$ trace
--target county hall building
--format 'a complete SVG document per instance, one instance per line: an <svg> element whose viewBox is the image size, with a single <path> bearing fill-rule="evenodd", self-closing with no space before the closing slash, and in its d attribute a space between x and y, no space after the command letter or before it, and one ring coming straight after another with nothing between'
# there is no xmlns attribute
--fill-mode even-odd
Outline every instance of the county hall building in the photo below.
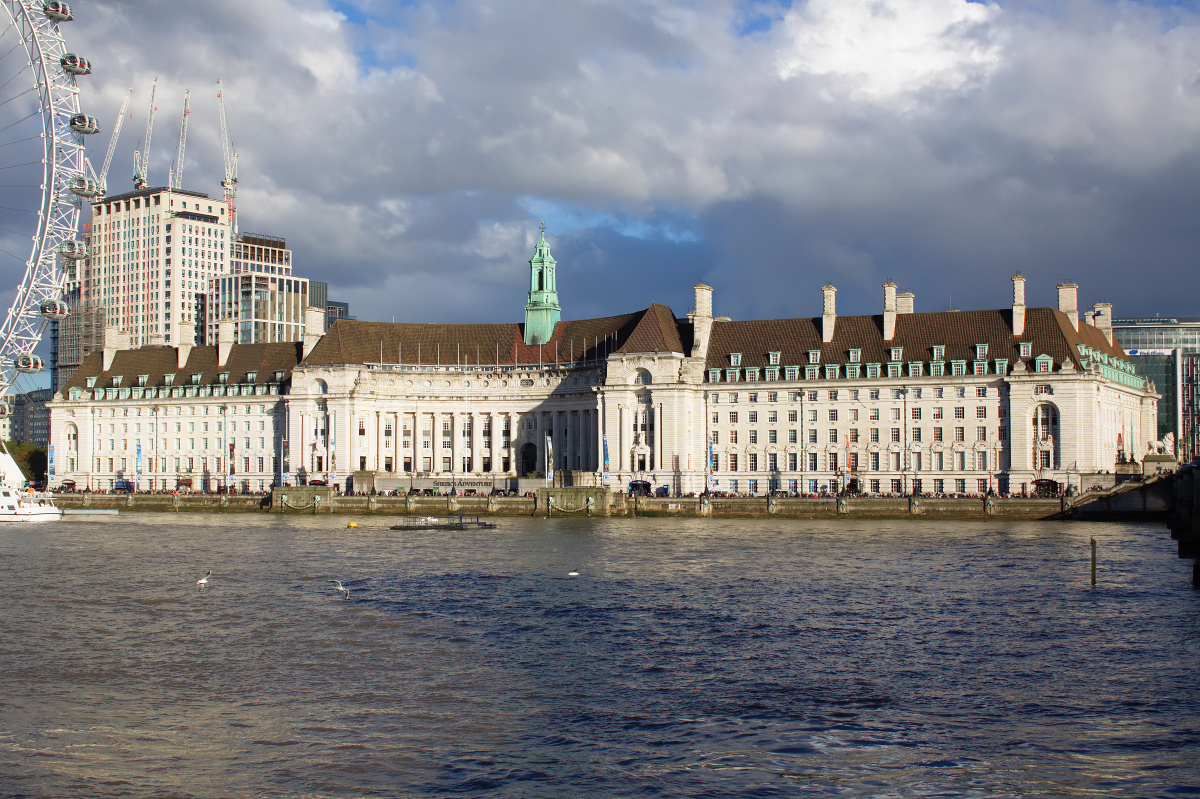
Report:
<svg viewBox="0 0 1200 799"><path fill-rule="evenodd" d="M427 478L448 478L461 487L507 486L512 478L555 472L558 481L623 489L636 479L680 493L836 492L847 488L873 494L1018 492L1038 478L1068 482L1071 474L1103 473L1143 456L1156 431L1157 395L1113 340L1111 306L1103 302L1080 314L1075 284L1058 285L1057 307L1026 307L1024 277L1013 277L1011 305L995 310L916 313L912 294L884 283L882 314L839 317L832 285L823 287L823 314L815 318L737 321L714 315L713 289L697 284L692 309L681 318L663 304L612 317L563 321L556 288L555 262L543 234L531 263L524 324L423 324L337 320L323 336L309 333L298 343L234 343L232 322L221 320L215 346L130 345L114 329L51 402L54 482L107 490L125 479L144 489L254 490L318 480L362 490L407 487Z"/></svg>

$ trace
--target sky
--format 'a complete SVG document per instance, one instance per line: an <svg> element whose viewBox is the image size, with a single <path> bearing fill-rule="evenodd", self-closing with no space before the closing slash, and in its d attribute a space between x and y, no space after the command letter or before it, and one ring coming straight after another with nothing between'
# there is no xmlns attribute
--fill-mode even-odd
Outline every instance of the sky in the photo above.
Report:
<svg viewBox="0 0 1200 799"><path fill-rule="evenodd" d="M239 157L240 229L286 237L298 272L321 281L361 319L430 322L521 321L533 247L543 219L553 247L564 319L619 314L660 302L685 316L697 281L714 286L715 312L741 319L820 315L822 284L834 284L840 314L881 313L884 280L915 293L917 311L1005 307L1016 271L1028 277L1027 303L1053 306L1057 282L1077 282L1081 306L1112 301L1116 316L1200 315L1200 224L1200 9L1196 3L1099 0L574 0L427 2L419 0L78 0L75 21L62 27L73 49L91 59L95 74L80 79L82 104L106 129L89 141L92 161L101 162L112 119L127 88L136 90L109 181L111 191L128 189L152 79L160 79L149 183L163 186L176 149L183 90L193 92L184 186L219 196L222 169L215 82L223 79L230 128ZM12 286L20 264L0 262Z"/></svg>

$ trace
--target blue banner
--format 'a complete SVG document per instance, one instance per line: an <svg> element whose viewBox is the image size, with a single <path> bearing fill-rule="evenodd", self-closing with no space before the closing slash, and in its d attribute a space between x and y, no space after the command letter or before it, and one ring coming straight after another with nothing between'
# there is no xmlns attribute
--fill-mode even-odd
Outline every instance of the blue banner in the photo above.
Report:
<svg viewBox="0 0 1200 799"><path fill-rule="evenodd" d="M551 435L547 433L546 436L546 477L548 485L553 485L554 463L553 447Z"/></svg>
<svg viewBox="0 0 1200 799"><path fill-rule="evenodd" d="M609 486L609 452L607 438L605 435L603 438L603 475L602 484L605 488Z"/></svg>
<svg viewBox="0 0 1200 799"><path fill-rule="evenodd" d="M142 477L142 446L139 442L136 446L136 475L135 479L138 484L140 484Z"/></svg>
<svg viewBox="0 0 1200 799"><path fill-rule="evenodd" d="M47 488L49 483L54 481L55 477L55 449L52 444L48 446L47 461L48 470L47 477Z"/></svg>

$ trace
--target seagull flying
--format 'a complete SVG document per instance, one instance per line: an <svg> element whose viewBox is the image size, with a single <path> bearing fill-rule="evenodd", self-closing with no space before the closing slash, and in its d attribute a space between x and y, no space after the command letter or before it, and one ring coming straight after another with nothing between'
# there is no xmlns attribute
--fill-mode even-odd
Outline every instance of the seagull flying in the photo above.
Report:
<svg viewBox="0 0 1200 799"><path fill-rule="evenodd" d="M201 591L209 583L209 579L212 575L212 571L210 569L204 577L196 581L196 583L200 588Z"/></svg>
<svg viewBox="0 0 1200 799"><path fill-rule="evenodd" d="M342 593L344 599L348 599L350 592L348 588L344 587L342 583L338 580L331 579L332 580L327 581L335 585L335 590Z"/></svg>

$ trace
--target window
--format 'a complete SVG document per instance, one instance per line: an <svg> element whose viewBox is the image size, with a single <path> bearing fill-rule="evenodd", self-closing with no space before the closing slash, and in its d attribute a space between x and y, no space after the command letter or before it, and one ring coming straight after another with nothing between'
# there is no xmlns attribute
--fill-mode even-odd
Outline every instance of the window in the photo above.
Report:
<svg viewBox="0 0 1200 799"><path fill-rule="evenodd" d="M880 400L880 389L869 389L869 399L874 400Z"/></svg>
<svg viewBox="0 0 1200 799"><path fill-rule="evenodd" d="M748 396L748 401L752 403L758 403L758 396L759 396L757 392L751 392Z"/></svg>
<svg viewBox="0 0 1200 799"><path fill-rule="evenodd" d="M809 391L807 397L809 402L814 402L818 401L818 391Z"/></svg>
<svg viewBox="0 0 1200 799"><path fill-rule="evenodd" d="M838 443L838 431L835 429L829 429L829 442L834 444Z"/></svg>
<svg viewBox="0 0 1200 799"><path fill-rule="evenodd" d="M778 402L778 392L768 392L768 402L773 403Z"/></svg>
<svg viewBox="0 0 1200 799"><path fill-rule="evenodd" d="M877 379L880 375L880 364L867 364L867 379Z"/></svg>
<svg viewBox="0 0 1200 799"><path fill-rule="evenodd" d="M996 359L994 362L994 369L996 374L1002 376L1007 374L1007 360L1003 359Z"/></svg>
<svg viewBox="0 0 1200 799"><path fill-rule="evenodd" d="M729 432L729 444L738 444L738 431L734 430Z"/></svg>
<svg viewBox="0 0 1200 799"><path fill-rule="evenodd" d="M965 375L966 366L965 361L952 361L952 370L951 372L953 376L961 376Z"/></svg>
<svg viewBox="0 0 1200 799"><path fill-rule="evenodd" d="M809 409L807 413L807 418L810 423L815 423L817 420L817 410L813 409Z"/></svg>
<svg viewBox="0 0 1200 799"><path fill-rule="evenodd" d="M726 369L726 382L738 382L739 376L739 369Z"/></svg>
<svg viewBox="0 0 1200 799"><path fill-rule="evenodd" d="M920 421L922 417L922 409L919 407L915 407L911 409L911 419L914 421Z"/></svg>
<svg viewBox="0 0 1200 799"><path fill-rule="evenodd" d="M871 443L878 443L880 439L879 434L879 428L870 428L869 439Z"/></svg>
<svg viewBox="0 0 1200 799"><path fill-rule="evenodd" d="M712 424L719 424L719 412L712 412Z"/></svg>
<svg viewBox="0 0 1200 799"><path fill-rule="evenodd" d="M776 423L778 420L778 415L776 411L773 410L768 412L768 420L767 418L768 423Z"/></svg>
<svg viewBox="0 0 1200 799"><path fill-rule="evenodd" d="M983 419L987 418L987 411L986 406L978 406L976 409L976 419Z"/></svg>
<svg viewBox="0 0 1200 799"><path fill-rule="evenodd" d="M759 378L759 368L748 368L745 370L746 374L745 376L747 382L758 382Z"/></svg>
<svg viewBox="0 0 1200 799"><path fill-rule="evenodd" d="M748 414L748 422L751 424L756 424L758 421L758 415L757 411L750 411Z"/></svg>
<svg viewBox="0 0 1200 799"><path fill-rule="evenodd" d="M730 353L729 357L731 366L736 367L741 366L742 353Z"/></svg>
<svg viewBox="0 0 1200 799"><path fill-rule="evenodd" d="M729 424L738 424L738 412L729 412Z"/></svg>
<svg viewBox="0 0 1200 799"><path fill-rule="evenodd" d="M1050 358L1044 358L1039 356L1039 357L1036 361L1036 367L1035 371L1041 373L1046 373L1050 372L1051 362Z"/></svg>
<svg viewBox="0 0 1200 799"><path fill-rule="evenodd" d="M977 441L987 441L987 429L985 426L977 427Z"/></svg>
<svg viewBox="0 0 1200 799"><path fill-rule="evenodd" d="M797 412L794 410L789 410L787 413L787 418L788 422L793 423L797 422Z"/></svg>
<svg viewBox="0 0 1200 799"><path fill-rule="evenodd" d="M720 381L720 369L708 369L708 382L712 383L716 383Z"/></svg>
<svg viewBox="0 0 1200 799"><path fill-rule="evenodd" d="M758 471L758 458L757 454L751 453L748 457L748 461L749 471Z"/></svg>
<svg viewBox="0 0 1200 799"><path fill-rule="evenodd" d="M797 430L792 429L788 431L788 435L789 443L794 444L798 442L797 435Z"/></svg>
<svg viewBox="0 0 1200 799"><path fill-rule="evenodd" d="M890 413L890 421L899 421L901 417L901 409L893 407L894 408L889 409Z"/></svg>
<svg viewBox="0 0 1200 799"><path fill-rule="evenodd" d="M825 366L825 379L830 380L837 379L839 376L839 366L835 364L830 364Z"/></svg>
<svg viewBox="0 0 1200 799"><path fill-rule="evenodd" d="M810 428L808 431L808 442L814 444L818 442L818 431L814 428Z"/></svg>
<svg viewBox="0 0 1200 799"><path fill-rule="evenodd" d="M973 373L978 376L987 375L987 365L985 361L976 361L973 365Z"/></svg>
<svg viewBox="0 0 1200 799"><path fill-rule="evenodd" d="M768 431L768 443L773 444L779 443L778 442L777 430L772 429Z"/></svg>
<svg viewBox="0 0 1200 799"><path fill-rule="evenodd" d="M816 471L818 464L818 453L808 453L808 471ZM811 490L815 491L815 481L811 481L809 485L813 486Z"/></svg>
<svg viewBox="0 0 1200 799"><path fill-rule="evenodd" d="M805 379L810 380L815 380L819 378L819 368L816 366L807 366L805 369Z"/></svg>
<svg viewBox="0 0 1200 799"><path fill-rule="evenodd" d="M828 421L833 422L838 422L838 409L828 409Z"/></svg>
<svg viewBox="0 0 1200 799"><path fill-rule="evenodd" d="M758 443L757 430L749 430L749 443L753 445Z"/></svg>
<svg viewBox="0 0 1200 799"><path fill-rule="evenodd" d="M941 361L945 359L945 349L944 345L937 345L932 348L932 360L937 361Z"/></svg>
<svg viewBox="0 0 1200 799"><path fill-rule="evenodd" d="M808 364L819 364L820 360L820 350L812 350L808 352Z"/></svg>
<svg viewBox="0 0 1200 799"><path fill-rule="evenodd" d="M737 403L739 400L739 394L735 392L729 394L729 403Z"/></svg>
<svg viewBox="0 0 1200 799"><path fill-rule="evenodd" d="M854 364L849 364L845 366L846 372L846 379L860 379L860 365Z"/></svg>
<svg viewBox="0 0 1200 799"><path fill-rule="evenodd" d="M954 419L965 419L965 408L960 406L954 408Z"/></svg>
<svg viewBox="0 0 1200 799"><path fill-rule="evenodd" d="M859 410L856 408L852 408L850 411L850 421L855 422L859 421Z"/></svg>
<svg viewBox="0 0 1200 799"><path fill-rule="evenodd" d="M914 443L921 443L922 437L921 428L918 427L911 430L911 438Z"/></svg>
<svg viewBox="0 0 1200 799"><path fill-rule="evenodd" d="M779 365L780 361L780 351L772 351L768 353L768 363L773 366Z"/></svg>
<svg viewBox="0 0 1200 799"><path fill-rule="evenodd" d="M874 421L878 421L880 418L880 412L878 408L872 408L869 412L869 420Z"/></svg>
<svg viewBox="0 0 1200 799"><path fill-rule="evenodd" d="M983 386L978 386L980 387L976 387L976 397L982 398L987 396L987 387Z"/></svg>
<svg viewBox="0 0 1200 799"><path fill-rule="evenodd" d="M923 364L920 362L910 362L908 367L909 377L920 378L923 374Z"/></svg>
<svg viewBox="0 0 1200 799"><path fill-rule="evenodd" d="M891 428L891 441L894 443L898 443L901 439L900 435L901 431L900 428Z"/></svg>
<svg viewBox="0 0 1200 799"><path fill-rule="evenodd" d="M961 442L965 441L965 427L955 427L955 442Z"/></svg>
<svg viewBox="0 0 1200 799"><path fill-rule="evenodd" d="M934 427L933 430L933 442L943 442L943 427Z"/></svg>
<svg viewBox="0 0 1200 799"><path fill-rule="evenodd" d="M1031 357L1032 351L1032 347L1031 343L1023 342L1019 344L1019 353L1021 357Z"/></svg>
<svg viewBox="0 0 1200 799"><path fill-rule="evenodd" d="M893 362L897 362L901 360L902 356L902 347L892 347L889 351L889 360Z"/></svg>
<svg viewBox="0 0 1200 799"><path fill-rule="evenodd" d="M856 428L852 428L849 433L849 437L850 443L855 444L859 443L859 430Z"/></svg>
<svg viewBox="0 0 1200 799"><path fill-rule="evenodd" d="M738 471L738 454L731 454L728 456L729 464L729 471ZM736 481L731 481L731 489L735 490Z"/></svg>
<svg viewBox="0 0 1200 799"><path fill-rule="evenodd" d="M880 471L880 453L876 452L872 452L870 455L870 471Z"/></svg>
<svg viewBox="0 0 1200 799"><path fill-rule="evenodd" d="M944 368L944 364L939 362L930 363L930 376L935 377L943 377L945 373Z"/></svg>
<svg viewBox="0 0 1200 799"><path fill-rule="evenodd" d="M855 364L861 363L861 349L851 349L849 352L849 359L850 363Z"/></svg>
<svg viewBox="0 0 1200 799"><path fill-rule="evenodd" d="M712 431L710 438L711 443L715 445L719 445L720 441L720 435L719 431Z"/></svg>
<svg viewBox="0 0 1200 799"><path fill-rule="evenodd" d="M791 381L797 380L799 377L799 371L798 367L791 366L785 368L785 379Z"/></svg>
<svg viewBox="0 0 1200 799"><path fill-rule="evenodd" d="M988 344L983 343L975 345L976 353L976 359L981 360L986 359L988 352Z"/></svg>

